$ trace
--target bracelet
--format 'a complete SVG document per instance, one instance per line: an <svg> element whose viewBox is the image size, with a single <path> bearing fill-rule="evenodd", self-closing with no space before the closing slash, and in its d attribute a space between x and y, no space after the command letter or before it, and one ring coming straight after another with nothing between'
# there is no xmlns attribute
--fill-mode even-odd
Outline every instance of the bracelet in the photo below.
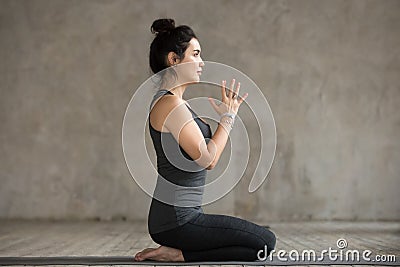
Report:
<svg viewBox="0 0 400 267"><path fill-rule="evenodd" d="M234 124L233 120L225 119L222 120L221 118L221 123L227 123L229 126L231 130L233 127L233 122Z"/></svg>
<svg viewBox="0 0 400 267"><path fill-rule="evenodd" d="M221 116L221 118L225 116L228 117L230 117L234 122L235 116L235 114L233 113L223 113Z"/></svg>

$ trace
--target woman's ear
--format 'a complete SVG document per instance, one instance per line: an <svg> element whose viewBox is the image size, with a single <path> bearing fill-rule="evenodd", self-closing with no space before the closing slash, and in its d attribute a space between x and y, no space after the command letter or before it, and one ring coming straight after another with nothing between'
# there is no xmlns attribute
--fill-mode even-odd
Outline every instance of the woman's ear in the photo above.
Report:
<svg viewBox="0 0 400 267"><path fill-rule="evenodd" d="M168 56L168 62L169 66L172 66L178 63L179 63L179 58L175 52L169 52L167 58Z"/></svg>

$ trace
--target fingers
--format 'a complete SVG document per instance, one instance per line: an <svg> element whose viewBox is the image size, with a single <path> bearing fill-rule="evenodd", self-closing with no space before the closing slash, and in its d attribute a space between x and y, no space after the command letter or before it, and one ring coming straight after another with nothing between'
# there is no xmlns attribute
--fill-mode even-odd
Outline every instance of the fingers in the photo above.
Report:
<svg viewBox="0 0 400 267"><path fill-rule="evenodd" d="M245 93L243 97L238 96L238 103L240 104L247 98L248 94L249 93Z"/></svg>
<svg viewBox="0 0 400 267"><path fill-rule="evenodd" d="M231 86L230 85L229 96L228 94L229 99L232 99L234 90L235 79L232 79Z"/></svg>
<svg viewBox="0 0 400 267"><path fill-rule="evenodd" d="M210 102L210 103L215 110L219 109L218 108L218 105L216 104L214 99L210 97L208 98Z"/></svg>
<svg viewBox="0 0 400 267"><path fill-rule="evenodd" d="M225 87L226 85L226 80L224 80L223 79L221 89L223 103L227 98Z"/></svg>
<svg viewBox="0 0 400 267"><path fill-rule="evenodd" d="M242 98L239 94L240 88L240 82L238 82L236 89L234 91L235 79L232 79L232 80L228 94L226 94L226 80L224 80L223 79L221 88L222 98L222 102L226 103L227 101L230 102L229 99L232 99L237 98L239 104L240 104L247 98L248 94L247 92ZM216 106L214 101L210 99L209 99L211 103L213 106L214 107Z"/></svg>
<svg viewBox="0 0 400 267"><path fill-rule="evenodd" d="M234 86L236 81L235 79L232 79L231 86L228 94L228 98L230 99L239 98L240 85L241 85L239 81L236 87L236 90L234 90Z"/></svg>
<svg viewBox="0 0 400 267"><path fill-rule="evenodd" d="M240 87L240 83L239 81L234 95L235 96L238 98L239 98L239 91Z"/></svg>

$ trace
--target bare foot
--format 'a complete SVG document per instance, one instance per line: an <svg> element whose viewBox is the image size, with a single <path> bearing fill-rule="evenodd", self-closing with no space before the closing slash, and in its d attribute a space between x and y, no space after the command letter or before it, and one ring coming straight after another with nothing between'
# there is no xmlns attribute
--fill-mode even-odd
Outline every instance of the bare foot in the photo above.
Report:
<svg viewBox="0 0 400 267"><path fill-rule="evenodd" d="M143 250L137 253L136 252L135 259L137 261L145 260L143 259L143 255L144 255L149 252L154 250L157 248L147 248Z"/></svg>
<svg viewBox="0 0 400 267"><path fill-rule="evenodd" d="M184 258L182 253L181 250L165 246L161 246L157 248L147 248L139 252L135 255L135 260L138 261L142 261L146 259L148 259L158 261L184 261Z"/></svg>

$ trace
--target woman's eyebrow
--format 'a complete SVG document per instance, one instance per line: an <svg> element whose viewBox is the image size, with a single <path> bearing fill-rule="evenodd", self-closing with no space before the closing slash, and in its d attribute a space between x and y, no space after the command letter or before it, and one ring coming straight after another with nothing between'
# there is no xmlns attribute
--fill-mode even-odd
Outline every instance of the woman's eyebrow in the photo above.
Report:
<svg viewBox="0 0 400 267"><path fill-rule="evenodd" d="M192 51L196 52L196 51L200 53L201 51L199 49L195 49Z"/></svg>

